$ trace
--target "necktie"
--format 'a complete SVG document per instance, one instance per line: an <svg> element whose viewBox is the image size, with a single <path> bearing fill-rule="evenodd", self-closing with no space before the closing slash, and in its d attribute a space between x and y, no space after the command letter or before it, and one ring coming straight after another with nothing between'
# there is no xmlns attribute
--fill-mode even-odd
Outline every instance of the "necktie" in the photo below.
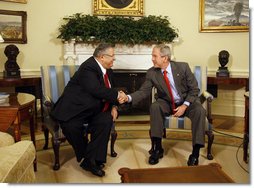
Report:
<svg viewBox="0 0 254 188"><path fill-rule="evenodd" d="M165 69L163 72L165 81L170 95L171 99L172 109L175 109L174 97L173 96L172 91L169 80L167 76L167 72Z"/></svg>
<svg viewBox="0 0 254 188"><path fill-rule="evenodd" d="M108 77L107 72L104 76L104 82L106 87L109 88L110 88L109 80ZM107 110L109 106L109 102L105 102L105 103L104 107L102 111L105 112Z"/></svg>

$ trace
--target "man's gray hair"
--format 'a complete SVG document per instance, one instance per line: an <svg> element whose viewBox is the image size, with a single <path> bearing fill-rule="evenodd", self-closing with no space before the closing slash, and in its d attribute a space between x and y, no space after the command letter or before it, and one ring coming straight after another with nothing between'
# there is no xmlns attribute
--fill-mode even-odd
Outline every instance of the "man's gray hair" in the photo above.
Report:
<svg viewBox="0 0 254 188"><path fill-rule="evenodd" d="M99 57L101 55L105 54L107 50L107 49L112 48L114 48L114 45L109 43L102 43L98 45L95 50L93 54L94 57Z"/></svg>
<svg viewBox="0 0 254 188"><path fill-rule="evenodd" d="M169 61L171 60L171 50L169 46L164 44L157 44L159 45L155 45L154 48L158 48L160 51L160 55L163 56L167 56Z"/></svg>

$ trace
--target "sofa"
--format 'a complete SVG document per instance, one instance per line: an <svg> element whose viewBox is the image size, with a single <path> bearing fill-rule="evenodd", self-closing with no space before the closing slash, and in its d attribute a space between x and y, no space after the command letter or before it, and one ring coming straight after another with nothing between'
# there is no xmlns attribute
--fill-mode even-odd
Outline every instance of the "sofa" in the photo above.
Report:
<svg viewBox="0 0 254 188"><path fill-rule="evenodd" d="M35 158L36 154L36 151L32 141L24 140L25 141L14 142L14 138L9 134L8 133L0 132L0 182L3 183L34 183L35 181L35 174L33 166L33 162Z"/></svg>

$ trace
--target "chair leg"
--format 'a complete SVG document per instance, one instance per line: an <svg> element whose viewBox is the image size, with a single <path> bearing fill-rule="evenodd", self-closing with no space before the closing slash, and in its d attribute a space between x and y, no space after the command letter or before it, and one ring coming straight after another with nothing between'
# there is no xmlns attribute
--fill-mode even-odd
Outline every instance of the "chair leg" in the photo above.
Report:
<svg viewBox="0 0 254 188"><path fill-rule="evenodd" d="M111 133L111 146L110 144L111 148L111 157L116 157L117 155L117 154L114 149L115 142L117 138L117 134L116 130L113 130Z"/></svg>
<svg viewBox="0 0 254 188"><path fill-rule="evenodd" d="M213 134L212 130L207 131L205 132L208 138L207 154L207 158L208 160L212 160L213 159L213 155L211 153L211 149L213 142L214 138L214 134Z"/></svg>
<svg viewBox="0 0 254 188"><path fill-rule="evenodd" d="M163 131L163 138L166 138L166 128L164 128Z"/></svg>
<svg viewBox="0 0 254 188"><path fill-rule="evenodd" d="M52 135L52 144L54 152L55 160L54 167L53 165L53 170L59 170L60 168L59 156L59 152L60 144L61 142L58 140Z"/></svg>
<svg viewBox="0 0 254 188"><path fill-rule="evenodd" d="M44 125L43 125L42 129L44 133L45 141L45 143L43 147L44 150L48 149L48 142L49 136L49 132L48 128Z"/></svg>

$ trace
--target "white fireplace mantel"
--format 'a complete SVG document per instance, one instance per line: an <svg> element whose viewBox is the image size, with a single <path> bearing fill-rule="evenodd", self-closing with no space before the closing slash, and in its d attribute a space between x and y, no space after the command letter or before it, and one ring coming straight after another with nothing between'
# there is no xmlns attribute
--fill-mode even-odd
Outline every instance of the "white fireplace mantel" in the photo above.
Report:
<svg viewBox="0 0 254 188"><path fill-rule="evenodd" d="M116 59L114 63L113 69L133 69L146 70L153 66L152 59L151 61L152 56L151 56L153 45L147 46L149 45L138 45L132 46L120 45L116 45L115 48L115 57ZM76 43L74 39L72 41L64 43L64 54L65 64L72 64L79 65L85 61L87 59L92 56L93 52L94 52L95 46L90 45L83 43ZM172 44L169 44L171 48L172 48Z"/></svg>

